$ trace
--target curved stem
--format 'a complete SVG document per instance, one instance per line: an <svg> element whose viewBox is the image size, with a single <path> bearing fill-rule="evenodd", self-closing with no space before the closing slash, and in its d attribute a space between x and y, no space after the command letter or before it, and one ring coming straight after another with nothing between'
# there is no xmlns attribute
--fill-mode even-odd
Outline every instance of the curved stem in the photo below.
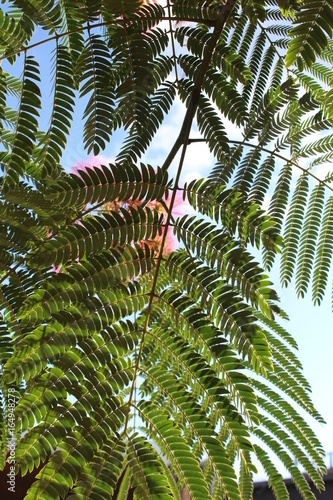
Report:
<svg viewBox="0 0 333 500"><path fill-rule="evenodd" d="M131 23L137 22L141 19L138 16L133 18L119 19L110 21L100 22L92 25L88 23L86 26L82 26L76 29L66 31L62 33L57 33L50 37L41 40L35 43L28 46L25 46L17 50L11 52L7 55L0 56L0 62L7 59L14 56L19 55L27 50L34 49L49 42L57 40L77 33L81 33L90 29L92 30L98 28L105 27L117 24L125 25ZM196 18L171 16L161 16L158 21L175 21L194 22L198 21ZM203 19L200 22L203 24L212 25L212 21Z"/></svg>
<svg viewBox="0 0 333 500"><path fill-rule="evenodd" d="M178 166L176 177L166 221L160 249L151 290L149 302L147 308L144 326L138 354L134 371L132 384L128 402L128 408L125 425L125 433L129 422L130 410L132 404L137 377L146 334L147 332L155 294L159 272L163 256L163 252L166 240L167 230L170 225L174 203L185 158L189 137L200 96L202 84L207 70L208 70L215 47L219 40L222 30L234 7L237 0L226 0L219 17L216 21L213 33L206 47L198 74L192 90L189 103L178 138L172 150L173 152L178 145L175 155L182 144L183 145L181 155ZM162 168L166 170L174 158L169 155Z"/></svg>
<svg viewBox="0 0 333 500"><path fill-rule="evenodd" d="M171 13L170 0L167 0L167 7L169 19L169 25L170 35L172 50L172 55L174 63L174 70L175 74L176 84L178 87L178 78L177 63L177 59L175 47L174 37L172 25L172 18Z"/></svg>
<svg viewBox="0 0 333 500"><path fill-rule="evenodd" d="M301 170L302 172L307 174L321 184L331 191L333 191L333 187L329 185L326 181L321 179L305 168L300 166L299 164L292 160L283 156L275 151L272 151L267 148L250 143L245 141L229 140L229 144L241 145L255 149L256 148L260 148L260 150L266 153L276 157L285 162ZM206 142L206 140L201 138L188 139L188 144L199 142Z"/></svg>

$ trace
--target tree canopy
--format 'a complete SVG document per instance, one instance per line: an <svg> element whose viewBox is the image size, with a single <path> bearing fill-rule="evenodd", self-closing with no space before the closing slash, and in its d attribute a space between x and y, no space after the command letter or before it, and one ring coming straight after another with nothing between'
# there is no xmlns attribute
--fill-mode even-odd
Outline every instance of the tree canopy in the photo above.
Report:
<svg viewBox="0 0 333 500"><path fill-rule="evenodd" d="M281 282L286 286L294 280L297 294L304 297L311 285L313 302L319 305L327 292L333 249L333 216L332 175L327 166L332 162L333 86L333 0L169 0L165 2L134 0L12 0L0 12L0 168L0 241L1 465L3 469L8 455L8 440L15 439L15 463L22 476L45 463L27 494L26 499L126 499L130 488L136 499L178 499L185 488L194 500L251 500L256 460L263 466L277 500L289 497L276 461L283 463L304 499L315 498L299 466L305 471L319 490L323 489L324 452L307 419L323 421L311 402L311 391L296 354L297 345L288 331L283 310L268 274L280 252ZM177 139L161 164L148 164L144 158L176 101L184 103ZM185 158L194 141L207 144L216 164L206 178L183 183L182 175ZM82 142L90 159L70 171L63 160L78 114L82 123ZM124 138L112 161L104 161L116 132ZM8 415L11 398L16 398L15 433ZM45 78L45 53L52 64ZM242 139L235 140L230 131L236 127Z"/></svg>

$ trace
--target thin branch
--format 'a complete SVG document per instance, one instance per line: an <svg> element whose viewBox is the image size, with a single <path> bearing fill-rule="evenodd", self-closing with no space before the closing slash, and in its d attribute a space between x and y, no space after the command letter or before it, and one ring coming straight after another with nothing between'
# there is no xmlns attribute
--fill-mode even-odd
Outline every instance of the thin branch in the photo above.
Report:
<svg viewBox="0 0 333 500"><path fill-rule="evenodd" d="M78 28L71 30L66 31L62 33L58 33L52 36L48 37L28 46L25 46L20 49L13 51L6 55L0 56L0 62L7 59L14 56L19 55L25 51L33 49L52 41L59 40L67 36L72 35L76 33L81 33L86 31L89 29L93 30L98 28L105 27L113 25L126 25L132 23L138 22L144 18L137 17L133 18L120 19L107 21L98 23L91 25L91 24ZM192 18L172 16L161 16L159 19L160 22L165 21L173 21L196 22L199 20L196 18ZM202 19L201 18L200 22L209 26L212 26L213 21Z"/></svg>
<svg viewBox="0 0 333 500"><path fill-rule="evenodd" d="M184 246L190 256L191 252L190 249L187 243L181 234L181 240L184 245ZM174 228L175 224L175 219L173 215L171 213L171 221L168 227L173 226ZM167 213L169 209L168 208L164 200L161 200L161 203L166 212ZM162 224L162 227L166 226ZM179 190L180 190L179 186L178 189Z"/></svg>
<svg viewBox="0 0 333 500"><path fill-rule="evenodd" d="M326 181L321 179L312 173L307 169L299 165L299 164L292 160L283 156L275 151L272 151L267 148L254 144L243 141L229 140L229 144L242 145L246 147L250 147L254 149L258 148L262 151L271 155L271 156L275 156L281 160L299 169L304 173L308 175L324 186L331 191L333 191L333 187L329 185ZM188 140L188 144L199 142L206 142L206 140L202 138L194 138Z"/></svg>
<svg viewBox="0 0 333 500"><path fill-rule="evenodd" d="M258 22L258 24L261 30L265 37L268 41L271 47L273 47L274 50L279 60L284 64L284 59L277 49L273 42L269 36L266 29L265 28L261 22Z"/></svg>
<svg viewBox="0 0 333 500"><path fill-rule="evenodd" d="M214 50L218 42L224 26L232 11L235 5L237 0L227 0L221 12L219 17L216 21L214 30L205 50L200 68L191 94L189 103L178 138L172 150L174 150L175 146L180 142L183 146L171 199L160 249L151 290L149 302L147 308L143 332L135 367L131 389L128 402L128 410L125 425L125 431L127 429L129 418L139 366L144 345L145 337L148 327L160 268L162 260L167 231L171 221L173 207L185 158L189 136L200 96L202 84L207 70L208 70ZM167 161L170 161L170 154L162 167L165 171L168 167Z"/></svg>
<svg viewBox="0 0 333 500"><path fill-rule="evenodd" d="M172 22L171 9L170 4L170 0L167 0L167 7L169 19L170 36L172 49L172 55L174 63L174 67L176 82L177 87L178 85L178 79L177 62L177 58L175 48L174 36L173 31Z"/></svg>

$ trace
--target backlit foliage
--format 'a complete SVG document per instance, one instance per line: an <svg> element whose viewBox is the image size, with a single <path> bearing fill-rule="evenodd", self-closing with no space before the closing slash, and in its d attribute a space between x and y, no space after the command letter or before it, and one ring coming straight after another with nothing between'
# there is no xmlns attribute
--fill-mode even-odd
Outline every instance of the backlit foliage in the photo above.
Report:
<svg viewBox="0 0 333 500"><path fill-rule="evenodd" d="M10 428L6 419L8 389L17 389L16 426L16 463L23 476L45 462L26 499L126 499L130 489L136 500L180 498L180 490L188 490L193 500L251 500L256 462L264 468L277 500L289 498L277 461L283 463L304 499L315 498L296 461L321 491L324 465L322 448L308 422L310 418L321 420L311 401L310 389L295 353L296 343L285 328L285 316L267 273L281 251L281 279L284 286L295 280L297 294L303 296L311 285L314 303L321 303L327 287L333 251L333 219L332 174L324 169L332 161L333 85L333 0L236 0L143 2L139 0L14 0L4 5L0 17L0 127L1 209L0 238L1 467L5 465ZM150 165L144 158L166 117L178 99L184 104L184 115L179 117L179 136L161 165ZM206 179L182 182L183 163L192 142L205 142L216 162ZM77 125L77 115L83 119L82 141L87 155L107 155L111 144L114 161L90 160L72 169L62 163L71 132ZM113 139L118 132L124 139L115 153ZM262 251L262 264L255 261L253 248ZM45 52L51 73L45 76Z"/></svg>

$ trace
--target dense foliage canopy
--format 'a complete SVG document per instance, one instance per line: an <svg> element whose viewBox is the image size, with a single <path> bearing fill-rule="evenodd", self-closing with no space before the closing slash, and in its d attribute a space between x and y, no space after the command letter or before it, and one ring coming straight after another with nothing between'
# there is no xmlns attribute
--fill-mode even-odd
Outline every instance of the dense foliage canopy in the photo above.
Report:
<svg viewBox="0 0 333 500"><path fill-rule="evenodd" d="M5 465L12 428L8 421L9 396L17 396L15 415L16 465L23 476L45 462L26 499L126 499L130 488L137 500L178 498L183 488L196 500L216 499L251 500L256 461L264 467L277 500L289 498L276 459L284 464L304 499L315 498L294 459L305 470L318 489L323 489L324 453L308 422L310 417L322 421L311 402L310 389L295 353L296 343L286 329L285 316L267 273L281 251L281 281L286 286L294 279L297 295L304 296L311 284L314 303L322 302L327 286L333 251L333 217L332 176L326 168L333 156L333 77L333 0L168 0L160 2L133 0L12 0L0 12L0 130L1 146L0 239L1 467ZM179 118L179 135L162 165L148 165L144 158L176 100L184 102L184 116ZM216 162L208 177L183 184L182 167L192 142L206 142ZM82 142L93 160L71 172L61 163L78 116L83 120ZM99 153L107 155L110 142L119 131L124 138L113 162L99 161ZM229 132L237 127L241 140L235 140ZM45 80L45 66L50 58L52 64Z"/></svg>

